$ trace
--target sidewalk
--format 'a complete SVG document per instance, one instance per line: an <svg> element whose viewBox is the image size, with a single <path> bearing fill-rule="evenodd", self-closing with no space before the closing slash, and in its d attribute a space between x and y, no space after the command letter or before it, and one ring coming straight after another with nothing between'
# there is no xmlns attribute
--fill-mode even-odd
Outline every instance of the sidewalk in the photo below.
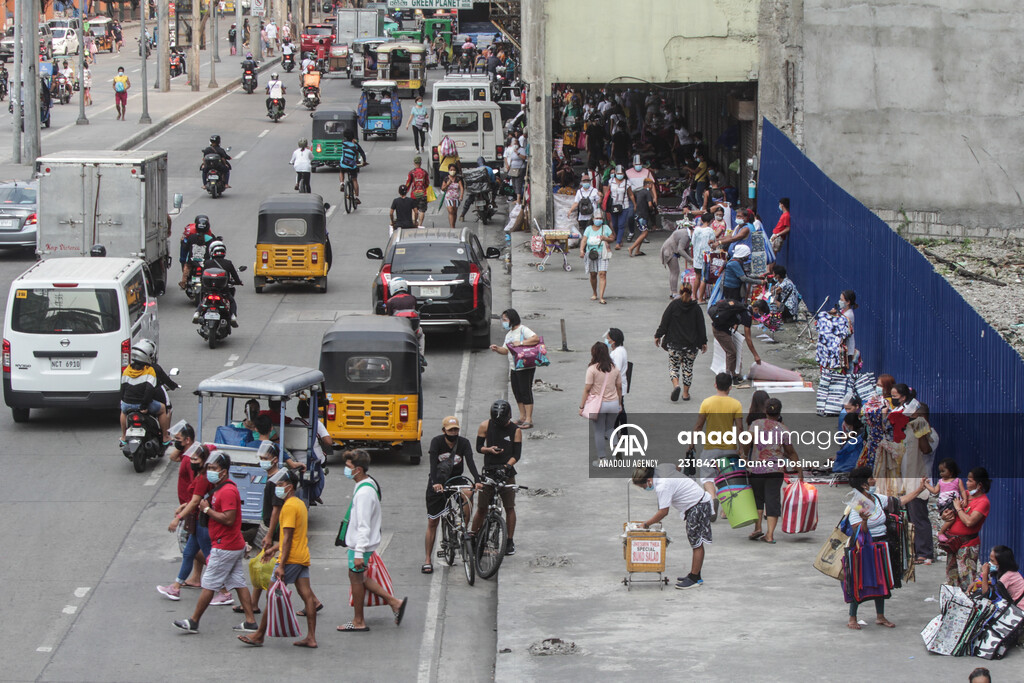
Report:
<svg viewBox="0 0 1024 683"><path fill-rule="evenodd" d="M517 496L517 555L506 560L499 571L498 646L495 680L501 683L526 680L601 681L642 676L642 681L817 681L855 668L861 678L896 680L965 680L973 667L988 666L997 680L1019 680L1020 652L998 662L929 656L918 633L938 611L939 585L944 582L944 564L917 567L917 581L894 591L885 615L898 626L892 630L875 626L873 604L861 606L862 632L846 629L847 613L839 583L812 569L813 558L841 515L847 489L819 485L819 523L815 532L794 537L778 530L776 546L747 540L752 527L733 529L721 518L713 526L714 543L708 548L700 588L675 590L675 579L689 572L690 554L684 523L673 510L664 523L672 542L666 552L669 586L661 590L655 583L624 587L625 566L621 536L624 521L648 519L656 510L656 498L621 479L589 479L587 470L588 424L577 414L590 347L611 326L623 329L630 360L636 365L626 411L680 414L680 429L693 426L701 399L714 393L709 354L697 356L691 402L670 403L666 353L653 346L653 333L668 302L666 276L657 254L666 233L657 233L644 258L632 258L615 251L608 278L607 307L593 303L580 260L573 255L571 274L555 268L536 273L527 234L515 233L511 300L530 328L545 336L551 365L536 373L545 386L536 396L535 428L524 433L523 461L517 480L534 490ZM814 413L814 393L782 393L783 414ZM790 348L756 343L763 360L789 369L795 365ZM569 353L559 352L559 318L566 318ZM747 408L753 391L741 389L731 392ZM821 419L822 429L834 429L835 419Z"/></svg>

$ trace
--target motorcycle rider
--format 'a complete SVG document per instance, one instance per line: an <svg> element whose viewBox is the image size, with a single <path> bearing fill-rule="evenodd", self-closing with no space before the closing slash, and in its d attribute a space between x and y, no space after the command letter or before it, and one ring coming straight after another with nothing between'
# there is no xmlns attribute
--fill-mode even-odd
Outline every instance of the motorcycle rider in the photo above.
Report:
<svg viewBox="0 0 1024 683"><path fill-rule="evenodd" d="M301 77L301 84L304 94L310 89L314 90L318 100L320 97L320 83L321 75L315 68L314 64L310 63L306 68Z"/></svg>
<svg viewBox="0 0 1024 683"><path fill-rule="evenodd" d="M477 158L477 167L486 169L488 180L488 188L484 193L473 193L469 195L463 203L460 220L464 220L466 215L475 202L479 195L482 194L485 201L489 204L493 204L494 200L496 183L496 177L492 168L488 166L483 156Z"/></svg>
<svg viewBox="0 0 1024 683"><path fill-rule="evenodd" d="M151 339L142 339L134 346L148 355L151 360L151 366L155 372L157 381L157 386L153 399L164 406L163 415L158 419L165 434L169 434L169 423L172 411L172 406L168 390L177 390L181 386L173 381L158 363L158 351L157 346Z"/></svg>
<svg viewBox="0 0 1024 683"><path fill-rule="evenodd" d="M355 203L359 205L359 186L358 182L359 164L360 157L364 166L368 163L366 154L356 140L355 132L347 129L344 134L344 139L341 150L341 158L339 162L340 174L339 172L340 191L344 192L345 173L349 174L352 180Z"/></svg>
<svg viewBox="0 0 1024 683"><path fill-rule="evenodd" d="M121 377L120 398L121 413L120 417L121 433L121 447L126 443L126 413L132 410L140 410L156 417L160 423L165 447L170 444L168 419L163 405L155 400L158 382L156 372L153 366L154 361L147 348L143 346L141 341L133 346L130 353L130 364L125 368Z"/></svg>
<svg viewBox="0 0 1024 683"><path fill-rule="evenodd" d="M281 107L283 111L286 106L284 95L286 91L285 87L278 77L278 74L275 72L270 75L270 79L266 86L266 91L268 96L266 100L266 106L269 114L273 98L281 100Z"/></svg>
<svg viewBox="0 0 1024 683"><path fill-rule="evenodd" d="M211 225L207 215L197 215L194 222L191 226L192 232L187 227L183 238L180 251L180 260L182 264L182 278L178 285L185 290L193 263L202 263L206 260L208 245L215 239L211 231Z"/></svg>
<svg viewBox="0 0 1024 683"><path fill-rule="evenodd" d="M244 59L241 64L241 68L243 71L243 75L247 70L252 72L253 83L254 87L258 84L257 69L257 64L251 52L247 52Z"/></svg>
<svg viewBox="0 0 1024 683"><path fill-rule="evenodd" d="M417 312L417 298L409 292L409 283L403 278L395 277L389 283L389 297L385 307L388 316L395 316L398 312L408 311ZM427 365L424 357L425 342L422 330L419 324L418 314L414 316L398 316L410 318L417 337L421 361L425 367Z"/></svg>
<svg viewBox="0 0 1024 683"><path fill-rule="evenodd" d="M306 52L303 56L301 67L302 72L305 73L311 64L315 69L316 65L316 61L312 52Z"/></svg>
<svg viewBox="0 0 1024 683"><path fill-rule="evenodd" d="M229 162L232 157L221 146L221 137L215 134L210 137L210 145L203 149L202 153L205 158L200 168L203 172L203 185L206 185L208 171L212 170L213 166L209 166L206 161L206 156L215 154L220 156L221 160L217 168L222 173L224 180L225 188L230 188L229 182L231 166Z"/></svg>
<svg viewBox="0 0 1024 683"><path fill-rule="evenodd" d="M215 240L209 243L208 251L209 255L203 265L204 272L211 268L218 268L226 272L228 277L228 286L227 295L231 316L230 323L231 327L238 328L237 317L237 304L235 300L233 285L241 286L242 282L232 261L226 258L226 246L221 240ZM202 309L202 301L205 296L205 290L199 298L199 305L193 317L193 323L199 322Z"/></svg>
<svg viewBox="0 0 1024 683"><path fill-rule="evenodd" d="M282 58L282 63L286 57L291 57L294 62L294 44L290 40L290 38L285 38L281 44Z"/></svg>

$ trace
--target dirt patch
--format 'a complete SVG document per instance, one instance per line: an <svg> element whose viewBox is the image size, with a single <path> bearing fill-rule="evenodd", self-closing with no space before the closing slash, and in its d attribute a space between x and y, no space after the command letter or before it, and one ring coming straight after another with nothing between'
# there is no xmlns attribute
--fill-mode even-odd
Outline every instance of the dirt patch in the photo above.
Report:
<svg viewBox="0 0 1024 683"><path fill-rule="evenodd" d="M542 380L535 380L533 388L534 392L540 392L553 391L560 392L564 390L558 386L558 385L546 382Z"/></svg>
<svg viewBox="0 0 1024 683"><path fill-rule="evenodd" d="M564 491L560 488L555 488L547 489L538 487L536 488L531 488L525 491L525 495L533 497L550 497L562 495Z"/></svg>
<svg viewBox="0 0 1024 683"><path fill-rule="evenodd" d="M536 440L558 438L557 434L553 432L544 430L529 430L527 436L527 440Z"/></svg>
<svg viewBox="0 0 1024 683"><path fill-rule="evenodd" d="M548 638L530 645L528 649L529 654L533 656L568 655L582 654L582 650L573 641L564 641L558 638Z"/></svg>
<svg viewBox="0 0 1024 683"><path fill-rule="evenodd" d="M571 558L564 556L559 556L555 557L543 555L530 560L528 564L532 567L543 568L556 568L571 567L574 563Z"/></svg>
<svg viewBox="0 0 1024 683"><path fill-rule="evenodd" d="M531 286L527 287L519 288L513 287L512 290L514 292L547 292L546 288L538 286Z"/></svg>

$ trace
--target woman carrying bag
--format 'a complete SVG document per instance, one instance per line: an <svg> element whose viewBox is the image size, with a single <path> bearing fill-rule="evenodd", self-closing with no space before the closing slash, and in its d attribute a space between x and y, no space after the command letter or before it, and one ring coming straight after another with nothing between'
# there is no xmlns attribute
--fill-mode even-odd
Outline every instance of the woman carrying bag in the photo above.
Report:
<svg viewBox="0 0 1024 683"><path fill-rule="evenodd" d="M501 314L502 326L507 332L502 346L490 345L490 351L509 356L509 376L513 394L519 410L519 419L514 422L522 429L529 429L533 427L532 418L534 403L532 389L536 365L517 367L517 350L522 347L532 347L541 343L540 337L528 327L522 324L520 316L516 310L509 308Z"/></svg>
<svg viewBox="0 0 1024 683"><path fill-rule="evenodd" d="M602 342L596 342L591 349L591 361L588 367L580 407L581 415L591 420L591 428L597 459L605 458L607 454L608 441L616 419L622 407L622 388L621 375L612 360L607 345Z"/></svg>
<svg viewBox="0 0 1024 683"><path fill-rule="evenodd" d="M584 230L580 240L580 257L584 259L585 269L589 276L593 294L591 300L596 300L603 304L607 303L604 297L606 286L606 278L611 256L609 245L615 238L611 228L604 224L603 215L599 212L595 212L592 224Z"/></svg>

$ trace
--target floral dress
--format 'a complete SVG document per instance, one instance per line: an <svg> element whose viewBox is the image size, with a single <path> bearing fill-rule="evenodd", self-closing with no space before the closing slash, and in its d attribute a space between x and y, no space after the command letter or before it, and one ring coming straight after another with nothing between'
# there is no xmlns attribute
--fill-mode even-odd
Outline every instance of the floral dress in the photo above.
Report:
<svg viewBox="0 0 1024 683"><path fill-rule="evenodd" d="M866 429L866 436L864 446L857 462L857 467L869 467L873 469L877 453L883 441L892 439L892 426L883 410L887 405L885 399L876 395L870 397L863 405L861 412Z"/></svg>

